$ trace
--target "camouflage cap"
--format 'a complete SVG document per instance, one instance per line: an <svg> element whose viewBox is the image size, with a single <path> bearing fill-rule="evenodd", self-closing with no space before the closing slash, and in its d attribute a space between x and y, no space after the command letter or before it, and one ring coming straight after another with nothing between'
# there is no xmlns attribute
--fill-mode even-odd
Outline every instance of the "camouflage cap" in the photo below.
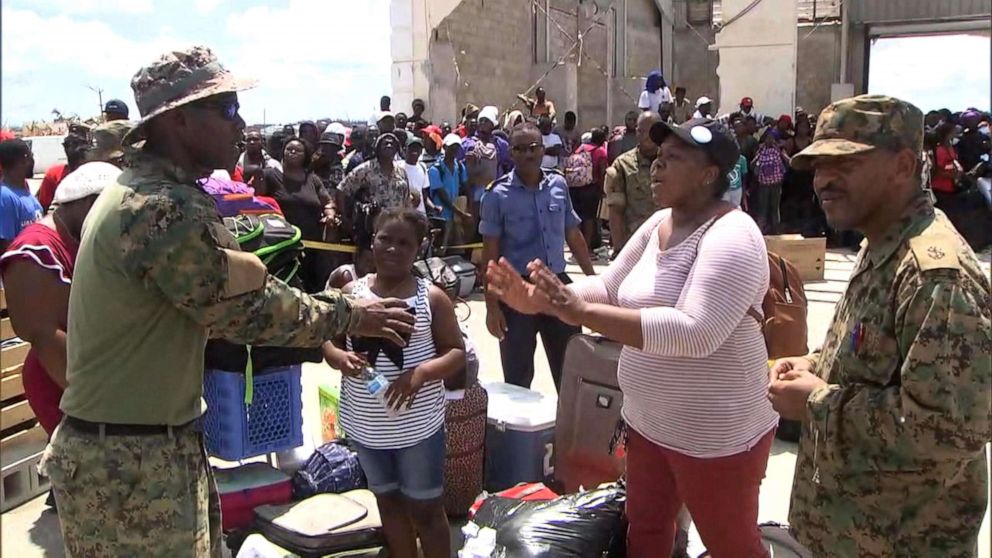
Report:
<svg viewBox="0 0 992 558"><path fill-rule="evenodd" d="M923 115L919 108L910 103L893 97L881 95L861 95L833 103L823 110L818 120L812 144L792 158L792 167L798 169L808 169L815 157L848 155L867 152L877 148L896 150L908 148L920 153L923 145Z"/></svg>
<svg viewBox="0 0 992 558"><path fill-rule="evenodd" d="M195 46L187 49L168 52L138 71L131 80L131 87L134 92L136 105L142 118L125 138L124 145L130 145L143 138L141 132L144 124L158 115L188 103L218 94L248 90L256 84L253 80L238 80L219 63L213 52L207 47Z"/></svg>
<svg viewBox="0 0 992 558"><path fill-rule="evenodd" d="M87 159L90 161L109 161L123 156L122 142L124 138L135 126L134 122L123 120L117 120L102 124L93 130L92 135L94 148L88 154Z"/></svg>

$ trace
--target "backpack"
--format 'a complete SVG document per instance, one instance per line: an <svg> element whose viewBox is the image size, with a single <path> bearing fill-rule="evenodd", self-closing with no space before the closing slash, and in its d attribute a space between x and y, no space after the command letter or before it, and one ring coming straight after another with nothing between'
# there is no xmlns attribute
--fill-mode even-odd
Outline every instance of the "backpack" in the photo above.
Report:
<svg viewBox="0 0 992 558"><path fill-rule="evenodd" d="M769 276L769 288L763 300L761 312L750 306L746 313L757 322L762 331L770 360L792 356L803 356L808 354L807 337L807 308L808 304L800 274L794 265L775 253L768 252ZM722 217L734 209L730 209L716 215L710 222L703 234Z"/></svg>
<svg viewBox="0 0 992 558"><path fill-rule="evenodd" d="M474 186L486 186L498 177L498 153L495 141L492 143L486 143L477 139L471 150L466 153L465 158L465 162L469 177L469 183Z"/></svg>
<svg viewBox="0 0 992 558"><path fill-rule="evenodd" d="M277 214L254 215L243 214L222 219L226 228L236 239L242 251L253 253L261 259L270 274L292 287L302 290L303 286L299 271L304 255L301 231ZM221 339L209 339L204 352L205 368L228 371L243 371L246 375L246 397L250 398L248 392L254 370L261 370L310 362L321 362L322 356L319 348L304 348L257 346L237 344Z"/></svg>
<svg viewBox="0 0 992 558"><path fill-rule="evenodd" d="M302 288L302 283L298 273L302 261L304 249L300 230L279 214L251 215L250 213L223 218L225 226L237 240L242 251L253 253L260 258L272 275L293 287Z"/></svg>
<svg viewBox="0 0 992 558"><path fill-rule="evenodd" d="M753 308L749 308L748 312L761 326L770 359L808 355L807 336L807 299L799 272L794 265L775 253L768 252L769 272L769 287L762 304L762 316Z"/></svg>
<svg viewBox="0 0 992 558"><path fill-rule="evenodd" d="M359 463L357 455L346 443L336 440L318 447L302 467L292 476L293 495L295 499L304 499L320 493L333 493L337 494L367 487L366 478Z"/></svg>
<svg viewBox="0 0 992 558"><path fill-rule="evenodd" d="M593 160L591 151L584 149L580 149L565 160L563 167L563 173L567 184L569 188L579 188L587 186L593 183Z"/></svg>

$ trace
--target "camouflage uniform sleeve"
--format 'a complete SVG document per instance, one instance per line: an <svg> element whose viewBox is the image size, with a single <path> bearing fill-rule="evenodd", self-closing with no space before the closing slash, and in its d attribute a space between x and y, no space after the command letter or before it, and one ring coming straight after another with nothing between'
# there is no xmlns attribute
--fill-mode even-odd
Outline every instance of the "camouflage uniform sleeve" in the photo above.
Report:
<svg viewBox="0 0 992 558"><path fill-rule="evenodd" d="M901 302L896 314L896 340L901 364L897 378L885 389L858 385L830 385L812 393L808 401L808 411L814 427L820 434L821 449L856 461L858 453L878 466L903 467L921 460L950 461L967 460L981 453L992 435L989 412L992 377L992 341L987 296L971 288L955 273L927 277L925 274L916 284L899 289L898 298Z"/></svg>
<svg viewBox="0 0 992 558"><path fill-rule="evenodd" d="M604 179L604 189L607 205L611 207L624 208L627 202L626 196L625 179L625 174L616 162L607 169Z"/></svg>
<svg viewBox="0 0 992 558"><path fill-rule="evenodd" d="M309 296L268 275L264 265L255 255L238 250L236 242L217 216L215 209L196 199L159 199L146 203L127 225L122 236L127 267L153 288L157 288L171 304L199 324L210 329L211 336L239 343L254 343L284 346L312 347L347 331L353 316L351 300L335 291Z"/></svg>

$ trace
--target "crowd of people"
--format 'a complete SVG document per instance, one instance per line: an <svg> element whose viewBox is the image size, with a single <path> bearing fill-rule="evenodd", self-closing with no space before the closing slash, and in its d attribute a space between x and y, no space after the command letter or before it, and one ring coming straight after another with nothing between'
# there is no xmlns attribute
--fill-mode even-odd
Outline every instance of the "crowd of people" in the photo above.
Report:
<svg viewBox="0 0 992 558"><path fill-rule="evenodd" d="M320 348L325 361L344 375L341 421L377 498L391 555L436 558L451 555L443 506L444 386L464 368L465 343L448 296L410 271L432 236L441 250L481 239L487 330L499 340L504 380L529 388L539 333L556 387L560 387L566 342L585 326L623 344L618 373L626 422L628 550L630 556L669 556L679 509L687 507L712 557L767 556L757 529L758 495L779 417L803 422L790 516L794 535L816 556L973 555L986 505L992 346L989 284L973 252L935 205L964 179L989 177L988 115L923 113L891 96L862 96L833 103L815 118L801 110L774 119L756 112L751 98L719 117L705 95L693 103L655 71L622 127L580 129L575 111L558 112L542 87L520 98L521 108L466 104L456 124L430 122L424 100L414 100L409 114L395 111L385 95L367 124L304 121L269 135L245 130L236 93L251 86L228 73L208 48L168 52L131 79L140 121L112 120L92 130L72 129L64 142L68 163L45 174L48 206L31 195L26 181L34 172L30 146L18 139L0 142L2 273L14 328L33 347L24 371L27 399L52 439L41 466L51 479L66 548L71 555L219 555L219 501L198 431L207 336L256 345ZM761 314L770 276L763 235L797 230L810 234L857 230L867 241L821 349L769 364ZM240 251L207 191L215 181L238 184L313 240L351 243L358 253L307 252L299 291L274 278L256 256ZM365 389L367 364L392 381L384 406ZM585 277L573 283L566 271L566 245ZM108 115L120 113L120 101L108 103ZM609 264L598 276L593 260Z"/></svg>

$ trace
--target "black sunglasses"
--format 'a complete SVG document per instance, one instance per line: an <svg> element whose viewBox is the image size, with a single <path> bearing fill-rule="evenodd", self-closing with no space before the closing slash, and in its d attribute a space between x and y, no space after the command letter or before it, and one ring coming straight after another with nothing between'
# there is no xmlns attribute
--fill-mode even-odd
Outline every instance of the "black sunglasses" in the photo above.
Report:
<svg viewBox="0 0 992 558"><path fill-rule="evenodd" d="M533 143L522 145L515 145L511 147L511 150L516 153L531 152L535 151L539 148L542 147L542 143L534 142Z"/></svg>
<svg viewBox="0 0 992 558"><path fill-rule="evenodd" d="M197 106L204 108L213 108L220 109L220 114L225 120L234 121L238 114L240 107L239 101L231 100L229 101L218 101L197 103Z"/></svg>

